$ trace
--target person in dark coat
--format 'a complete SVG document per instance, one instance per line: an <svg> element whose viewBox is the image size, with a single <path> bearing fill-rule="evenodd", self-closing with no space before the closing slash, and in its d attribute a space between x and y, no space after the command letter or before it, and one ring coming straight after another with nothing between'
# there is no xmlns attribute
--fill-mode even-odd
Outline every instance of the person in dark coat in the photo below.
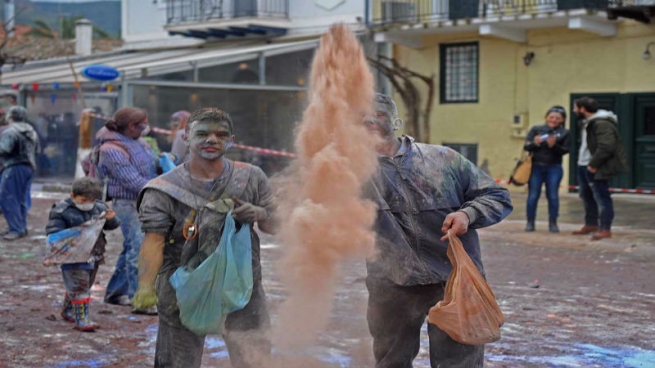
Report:
<svg viewBox="0 0 655 368"><path fill-rule="evenodd" d="M566 119L566 110L560 106L554 106L546 113L546 124L535 126L526 135L525 150L532 153L532 172L528 184L529 193L527 203L527 223L525 231L535 231L535 223L538 201L541 194L542 185L546 184L546 195L548 200L549 218L549 231L555 233L559 232L557 221L559 213L559 187L563 176L562 157L570 151L571 141L569 131L564 126Z"/></svg>
<svg viewBox="0 0 655 368"><path fill-rule="evenodd" d="M583 141L580 149L579 170L580 193L585 209L585 226L579 230L574 232L574 235L581 235L592 234L592 240L599 240L611 237L611 226L614 216L613 203L609 189L609 180L615 176L629 171L627 156L618 129L618 120L612 112L599 109L598 103L594 99L586 97L574 101L574 111L583 124Z"/></svg>
<svg viewBox="0 0 655 368"><path fill-rule="evenodd" d="M86 263L79 263L65 264L61 266L63 279L66 290L61 316L64 320L75 323L75 329L83 331L92 331L100 327L90 319L89 314L90 291L93 284L100 264L104 263L104 255L106 243L105 232L101 232L91 252L91 259ZM72 190L70 197L53 205L49 215L49 220L45 229L48 235L67 229L78 226L100 215L104 212L106 221L102 230L113 230L119 227L120 223L114 212L108 208L105 203L98 201L102 195L102 186L96 180L89 178L80 178L73 183Z"/></svg>
<svg viewBox="0 0 655 368"><path fill-rule="evenodd" d="M0 181L0 206L7 222L8 228L3 237L4 240L14 240L27 236L27 215L29 207L28 197L36 165L36 156L40 147L37 132L26 122L27 114L25 108L18 106L14 106L7 113L8 126L1 131L0 138L0 160L2 164L2 177Z"/></svg>

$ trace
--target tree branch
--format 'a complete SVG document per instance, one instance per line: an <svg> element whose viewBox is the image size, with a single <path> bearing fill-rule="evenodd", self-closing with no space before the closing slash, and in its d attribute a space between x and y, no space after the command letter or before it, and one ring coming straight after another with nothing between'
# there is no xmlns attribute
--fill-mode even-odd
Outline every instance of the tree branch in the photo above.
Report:
<svg viewBox="0 0 655 368"><path fill-rule="evenodd" d="M405 90L396 79L396 75L397 76L404 79L404 77L396 71L384 64L372 58L368 58L369 62L372 64L386 76L401 96L407 93Z"/></svg>
<svg viewBox="0 0 655 368"><path fill-rule="evenodd" d="M389 61L394 65L394 67L409 75L409 76L416 77L422 80L427 83L428 83L429 80L433 79L433 78L422 75L411 70L399 64L399 62L395 59L389 58L385 56L382 55L378 56L382 59Z"/></svg>

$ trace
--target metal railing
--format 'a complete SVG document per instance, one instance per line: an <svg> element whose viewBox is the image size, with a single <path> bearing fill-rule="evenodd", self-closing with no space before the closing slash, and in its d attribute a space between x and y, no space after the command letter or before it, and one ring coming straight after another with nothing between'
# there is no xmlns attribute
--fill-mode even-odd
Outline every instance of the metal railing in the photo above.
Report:
<svg viewBox="0 0 655 368"><path fill-rule="evenodd" d="M651 7L655 6L655 0L609 0L609 7L611 8L628 7L640 7L644 6Z"/></svg>
<svg viewBox="0 0 655 368"><path fill-rule="evenodd" d="M380 25L398 23L404 23L409 24L438 21L492 17L512 15L550 13L563 10L583 9L604 10L608 8L608 2L636 2L649 0L367 0L368 19L370 25Z"/></svg>
<svg viewBox="0 0 655 368"><path fill-rule="evenodd" d="M289 0L167 0L167 25L173 25L183 23L198 23L212 20L229 19L248 17L275 18L288 18L289 12Z"/></svg>

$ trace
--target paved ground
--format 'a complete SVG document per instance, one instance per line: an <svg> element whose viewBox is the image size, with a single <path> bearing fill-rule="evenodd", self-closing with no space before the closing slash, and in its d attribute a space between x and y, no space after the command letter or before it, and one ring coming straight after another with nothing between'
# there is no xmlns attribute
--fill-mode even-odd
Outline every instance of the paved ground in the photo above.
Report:
<svg viewBox="0 0 655 368"><path fill-rule="evenodd" d="M655 307L655 285L652 280L655 263L655 197L616 196L617 215L614 239L592 243L587 237L572 237L569 232L577 228L582 217L580 204L574 194L562 197L562 234L553 235L546 232L545 200L540 209L538 231L530 234L523 233L525 195L513 195L517 210L504 223L481 231L484 259L489 279L507 319L501 341L487 346L486 367L655 367L655 325L652 318ZM101 304L103 292L120 249L121 235L116 231L109 236L108 265L102 267L93 290L92 315L103 327L96 333L80 333L58 317L63 290L58 269L41 267L45 223L50 205L63 195L35 192L34 207L30 214L30 238L12 243L0 241L0 348L3 352L0 367L152 367L157 317L132 316L127 308ZM297 367L371 367L371 343L365 323L366 295L363 283L365 272L361 260L344 264L330 324L320 335L316 346L304 352L306 360ZM268 239L264 246L265 285L275 323L276 310L284 296L284 289L275 274L275 264L281 250ZM206 343L204 367L230 367L222 339L211 337ZM415 363L415 367L428 367L426 337L424 332L421 351Z"/></svg>

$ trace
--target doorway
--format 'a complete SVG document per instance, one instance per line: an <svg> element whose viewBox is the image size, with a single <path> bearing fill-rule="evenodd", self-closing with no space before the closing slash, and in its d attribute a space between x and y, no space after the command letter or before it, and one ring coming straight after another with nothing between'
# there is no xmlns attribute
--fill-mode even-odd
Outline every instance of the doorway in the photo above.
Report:
<svg viewBox="0 0 655 368"><path fill-rule="evenodd" d="M643 189L655 189L655 93L587 93L585 94L571 94L570 108L571 114L570 130L575 145L570 154L569 181L571 185L577 185L577 162L581 136L580 128L573 114L573 101L584 96L588 96L597 100L601 109L613 111L618 117L618 128L627 154L631 172L614 177L609 184L616 188Z"/></svg>

